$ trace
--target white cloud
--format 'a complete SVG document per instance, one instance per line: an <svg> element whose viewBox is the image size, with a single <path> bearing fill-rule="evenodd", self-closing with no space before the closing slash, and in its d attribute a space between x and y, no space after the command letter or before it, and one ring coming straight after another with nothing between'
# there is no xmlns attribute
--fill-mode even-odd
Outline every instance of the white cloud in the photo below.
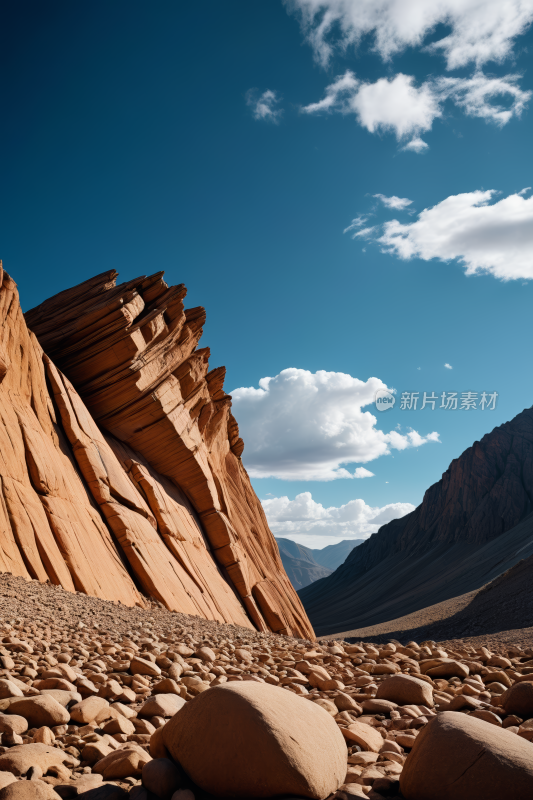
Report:
<svg viewBox="0 0 533 800"><path fill-rule="evenodd" d="M400 198L396 196L388 197L382 194L376 194L372 196L378 199L382 202L385 207L398 210L403 210L413 203L413 201L407 198Z"/></svg>
<svg viewBox="0 0 533 800"><path fill-rule="evenodd" d="M412 140L407 143L402 149L406 151L412 151L416 153L421 153L429 147L427 143L420 138L419 136L415 136Z"/></svg>
<svg viewBox="0 0 533 800"><path fill-rule="evenodd" d="M351 231L356 231L364 225L367 221L370 215L359 214L356 218L353 219L348 227L344 229L343 234Z"/></svg>
<svg viewBox="0 0 533 800"><path fill-rule="evenodd" d="M426 260L437 259L443 261L458 260L466 266L466 274L489 273L504 281L516 279L533 279L533 197L525 198L522 193L516 193L491 204L491 200L497 193L491 189L450 196L436 205L421 212L417 220L409 224L403 224L397 220L387 221L381 229L382 233L376 240L386 251L406 260L416 257ZM372 234L366 234L366 238L376 234L375 226ZM362 231L354 236L364 235Z"/></svg>
<svg viewBox="0 0 533 800"><path fill-rule="evenodd" d="M419 89L415 86L413 77L400 73L390 79L382 78L374 83L360 82L350 70L326 88L323 100L301 108L304 113L336 112L355 115L360 125L372 133L392 131L399 140L430 129L435 118L441 115L438 98L429 83L423 84Z"/></svg>
<svg viewBox="0 0 533 800"><path fill-rule="evenodd" d="M467 114L502 126L508 123L513 116L519 117L531 96L531 91L524 91L516 85L520 75L509 75L498 78L490 77L478 72L469 78L455 78L443 77L430 79L417 87L414 77L399 73L390 79L380 78L374 83L361 82L349 69L326 88L324 98L318 102L303 107L301 111L308 114L329 113L353 114L361 126L372 133L393 132L399 142L409 139L402 149L419 153L428 148L427 143L420 138L420 133L431 129L435 119L442 117L444 104L448 99ZM492 102L500 97L501 103ZM507 98L507 104L503 103L503 98Z"/></svg>
<svg viewBox="0 0 533 800"><path fill-rule="evenodd" d="M327 66L335 50L345 52L350 46L357 47L365 35L373 36L374 49L385 61L409 47L422 47L427 36L441 23L449 29L447 34L426 48L430 52L444 54L449 70L474 62L478 67L490 60L500 62L511 56L515 38L525 32L533 19L533 0L414 0L285 0L287 7L299 14L304 35L313 48L316 60L323 66Z"/></svg>
<svg viewBox="0 0 533 800"><path fill-rule="evenodd" d="M444 99L449 98L469 116L478 117L502 126L508 123L513 116L520 116L531 96L531 92L521 90L516 84L521 75L509 75L502 77L489 77L478 71L470 78L459 78L441 77L435 80L435 89ZM489 102L491 99L505 96L511 97L511 104L506 106Z"/></svg>
<svg viewBox="0 0 533 800"><path fill-rule="evenodd" d="M450 365L451 364L446 363L445 362L444 367L451 370L452 369L454 368Z"/></svg>
<svg viewBox="0 0 533 800"><path fill-rule="evenodd" d="M382 381L373 377L364 382L344 373L320 371L313 373L303 369L290 368L271 378L261 378L258 388L240 388L231 392L235 412L242 435L246 442L244 462L251 476L256 478L273 477L288 480L310 480L327 481L343 478L363 477L359 467L354 474L345 467L354 463L364 464L390 452L418 446L430 441L439 441L439 434L434 432L424 436L412 430L403 435L395 431L386 433L376 428L377 418L369 411L362 411L364 407L374 403L375 394L378 389L388 389Z"/></svg>
<svg viewBox="0 0 533 800"><path fill-rule="evenodd" d="M379 507L371 507L361 499L355 499L339 507L325 507L320 503L314 501L310 492L302 492L292 501L287 497L276 497L261 501L269 524L275 536L289 538L311 547L317 547L319 538L324 540L324 545L333 543L329 537L335 537L339 540L367 538L384 524L394 519L402 517L414 510L415 506L409 503L394 503Z"/></svg>
<svg viewBox="0 0 533 800"><path fill-rule="evenodd" d="M276 92L272 90L267 90L259 95L257 89L250 89L246 94L246 103L251 108L254 119L258 120L269 121L277 124L283 113L283 109L277 108L280 102L280 98Z"/></svg>

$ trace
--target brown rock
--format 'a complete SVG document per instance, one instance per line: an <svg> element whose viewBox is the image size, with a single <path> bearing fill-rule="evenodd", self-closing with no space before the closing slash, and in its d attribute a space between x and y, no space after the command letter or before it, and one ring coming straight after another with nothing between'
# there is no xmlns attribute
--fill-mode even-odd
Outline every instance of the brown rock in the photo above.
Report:
<svg viewBox="0 0 533 800"><path fill-rule="evenodd" d="M378 753L383 743L383 739L381 735L376 729L365 723L357 721L352 723L347 727L340 730L348 742L354 743L360 746L363 750Z"/></svg>
<svg viewBox="0 0 533 800"><path fill-rule="evenodd" d="M105 709L109 708L109 703L103 698L96 696L92 696L75 705L70 708L70 718L75 722L82 724L86 724L96 720L97 716Z"/></svg>
<svg viewBox="0 0 533 800"><path fill-rule="evenodd" d="M500 705L505 711L507 715L516 715L524 720L533 717L533 682L520 682L505 691L500 697Z"/></svg>
<svg viewBox="0 0 533 800"><path fill-rule="evenodd" d="M25 733L28 729L28 722L24 717L13 714L9 715L0 713L0 733L12 733L19 734Z"/></svg>
<svg viewBox="0 0 533 800"><path fill-rule="evenodd" d="M0 756L0 770L4 770L12 773L17 776L25 775L32 766L36 766L42 769L42 774L44 774L52 767L60 766L64 764L68 767L76 767L80 762L60 749L43 744L37 743L31 744L25 744L10 748L7 752Z"/></svg>
<svg viewBox="0 0 533 800"><path fill-rule="evenodd" d="M183 776L181 772L174 762L166 758L151 759L142 769L142 783L145 788L163 800L171 800L173 794L183 786Z"/></svg>
<svg viewBox="0 0 533 800"><path fill-rule="evenodd" d="M461 714L445 711L432 720L420 733L409 756L406 760L400 780L401 791L408 800L500 800L503 792L511 792L513 800L527 800L533 795L533 750L530 743L511 733L480 720Z"/></svg>
<svg viewBox="0 0 533 800"><path fill-rule="evenodd" d="M57 800L58 796L52 787L41 781L16 781L8 785L4 788L0 789L0 800Z"/></svg>
<svg viewBox="0 0 533 800"><path fill-rule="evenodd" d="M280 794L291 794L320 799L337 790L344 777L346 766L346 748L342 737L333 719L315 704L299 698L291 692L264 683L232 682L200 694L195 700L186 704L163 728L164 742L173 759L180 763L189 776L206 791L237 796L268 797Z"/></svg>
<svg viewBox="0 0 533 800"><path fill-rule="evenodd" d="M170 758L170 755L164 743L164 726L156 729L154 733L151 736L149 746L149 750L150 754L153 759Z"/></svg>
<svg viewBox="0 0 533 800"><path fill-rule="evenodd" d="M154 716L171 717L175 714L185 705L186 701L181 697L175 694L158 694L149 698L143 705L139 711L138 715L149 719Z"/></svg>
<svg viewBox="0 0 533 800"><path fill-rule="evenodd" d="M51 727L69 722L70 714L66 709L52 697L48 695L37 695L39 696L25 698L10 704L7 714L15 714L24 717L27 721L30 727L36 727L46 726Z"/></svg>
<svg viewBox="0 0 533 800"><path fill-rule="evenodd" d="M400 705L413 704L422 704L431 708L433 705L433 696L432 687L424 681L407 675L394 675L381 682L376 693L376 698L390 700Z"/></svg>
<svg viewBox="0 0 533 800"><path fill-rule="evenodd" d="M93 772L103 775L104 781L117 780L128 777L140 777L145 764L149 762L151 758L141 747L133 743L128 742L99 761L96 764L93 768Z"/></svg>
<svg viewBox="0 0 533 800"><path fill-rule="evenodd" d="M0 771L0 790L17 780L16 779L12 772Z"/></svg>

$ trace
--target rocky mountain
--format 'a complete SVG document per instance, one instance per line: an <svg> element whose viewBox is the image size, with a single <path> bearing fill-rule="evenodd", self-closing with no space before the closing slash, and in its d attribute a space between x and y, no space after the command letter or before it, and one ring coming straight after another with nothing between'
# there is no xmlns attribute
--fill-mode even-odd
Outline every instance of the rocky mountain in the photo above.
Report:
<svg viewBox="0 0 533 800"><path fill-rule="evenodd" d="M533 409L529 408L476 442L454 461L438 482L428 489L420 506L411 513L384 526L350 554L343 565L331 575L301 590L300 597L319 635L362 628L406 615L420 609L479 588L531 553L530 525L525 521L533 509Z"/></svg>
<svg viewBox="0 0 533 800"><path fill-rule="evenodd" d="M353 540L344 540L336 544L327 546L321 549L312 549L311 551L315 560L323 566L331 570L337 569L346 559L353 549L363 543L366 539L359 539Z"/></svg>
<svg viewBox="0 0 533 800"><path fill-rule="evenodd" d="M333 571L322 566L317 562L313 556L313 551L288 539L282 538L277 538L278 547L284 568L295 589L298 590L321 578L326 577Z"/></svg>
<svg viewBox="0 0 533 800"><path fill-rule="evenodd" d="M208 371L209 349L197 349L206 312L200 308L184 310L185 287L168 287L160 273L116 286L117 273L112 270L57 295L26 314L28 328L20 307L16 284L6 272L0 273L0 523L0 570L130 605L146 605L146 597L154 598L168 609L266 631L312 636L312 628L283 568L275 541L240 458L244 446L231 410L231 398L223 392L224 367Z"/></svg>
<svg viewBox="0 0 533 800"><path fill-rule="evenodd" d="M330 545L322 549L314 549L303 546L285 538L279 537L277 541L283 565L294 587L298 590L307 586L313 582L329 575L344 561L353 548L362 543L365 540L344 540L334 545Z"/></svg>

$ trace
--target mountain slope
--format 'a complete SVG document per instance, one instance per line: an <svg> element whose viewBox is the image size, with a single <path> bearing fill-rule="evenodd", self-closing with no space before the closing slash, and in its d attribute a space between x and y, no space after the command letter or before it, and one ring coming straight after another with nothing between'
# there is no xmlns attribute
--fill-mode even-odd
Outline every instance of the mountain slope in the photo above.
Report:
<svg viewBox="0 0 533 800"><path fill-rule="evenodd" d="M428 489L420 506L409 514L384 526L350 554L343 565L330 576L302 589L299 594L318 634L323 635L338 631L346 631L390 620L479 587L512 564L506 562L506 554L512 551L515 536L529 537L528 528L517 527L533 510L533 409L526 409L511 421L495 429L453 461L441 480ZM485 546L502 537L493 549L482 550ZM516 527L515 531L506 541L506 534Z"/></svg>
<svg viewBox="0 0 533 800"><path fill-rule="evenodd" d="M283 565L292 584L296 590L298 590L321 578L326 577L331 574L332 570L324 567L316 562L313 556L313 551L288 539L280 538L277 541Z"/></svg>
<svg viewBox="0 0 533 800"><path fill-rule="evenodd" d="M322 549L312 549L311 551L316 562L325 567L331 570L337 569L346 559L353 549L367 540L361 539L354 540L345 540L333 545L329 545Z"/></svg>

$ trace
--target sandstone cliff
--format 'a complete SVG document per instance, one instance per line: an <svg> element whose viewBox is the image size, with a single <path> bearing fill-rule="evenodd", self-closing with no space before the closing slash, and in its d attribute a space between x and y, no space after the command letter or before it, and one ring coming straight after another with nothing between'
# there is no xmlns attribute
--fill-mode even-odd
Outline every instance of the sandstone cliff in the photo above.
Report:
<svg viewBox="0 0 533 800"><path fill-rule="evenodd" d="M184 286L167 288L160 274L116 287L116 273L106 273L50 299L27 314L29 332L20 308L15 282L4 271L0 291L2 334L0 345L0 463L2 535L0 545L0 569L132 605L144 605L143 595L156 598L169 609L245 626L309 636L313 631L281 564L277 547L240 459L243 446L231 410L231 398L223 392L224 369L208 371L208 349L196 349L205 315L203 309L183 310Z"/></svg>
<svg viewBox="0 0 533 800"><path fill-rule="evenodd" d="M319 635L356 629L390 620L480 587L527 554L522 551L528 544L528 528L523 530L521 523L533 510L533 409L526 409L509 422L495 429L453 461L441 480L428 489L421 505L410 514L387 524L349 555L345 563L330 576L300 591L300 596Z"/></svg>

